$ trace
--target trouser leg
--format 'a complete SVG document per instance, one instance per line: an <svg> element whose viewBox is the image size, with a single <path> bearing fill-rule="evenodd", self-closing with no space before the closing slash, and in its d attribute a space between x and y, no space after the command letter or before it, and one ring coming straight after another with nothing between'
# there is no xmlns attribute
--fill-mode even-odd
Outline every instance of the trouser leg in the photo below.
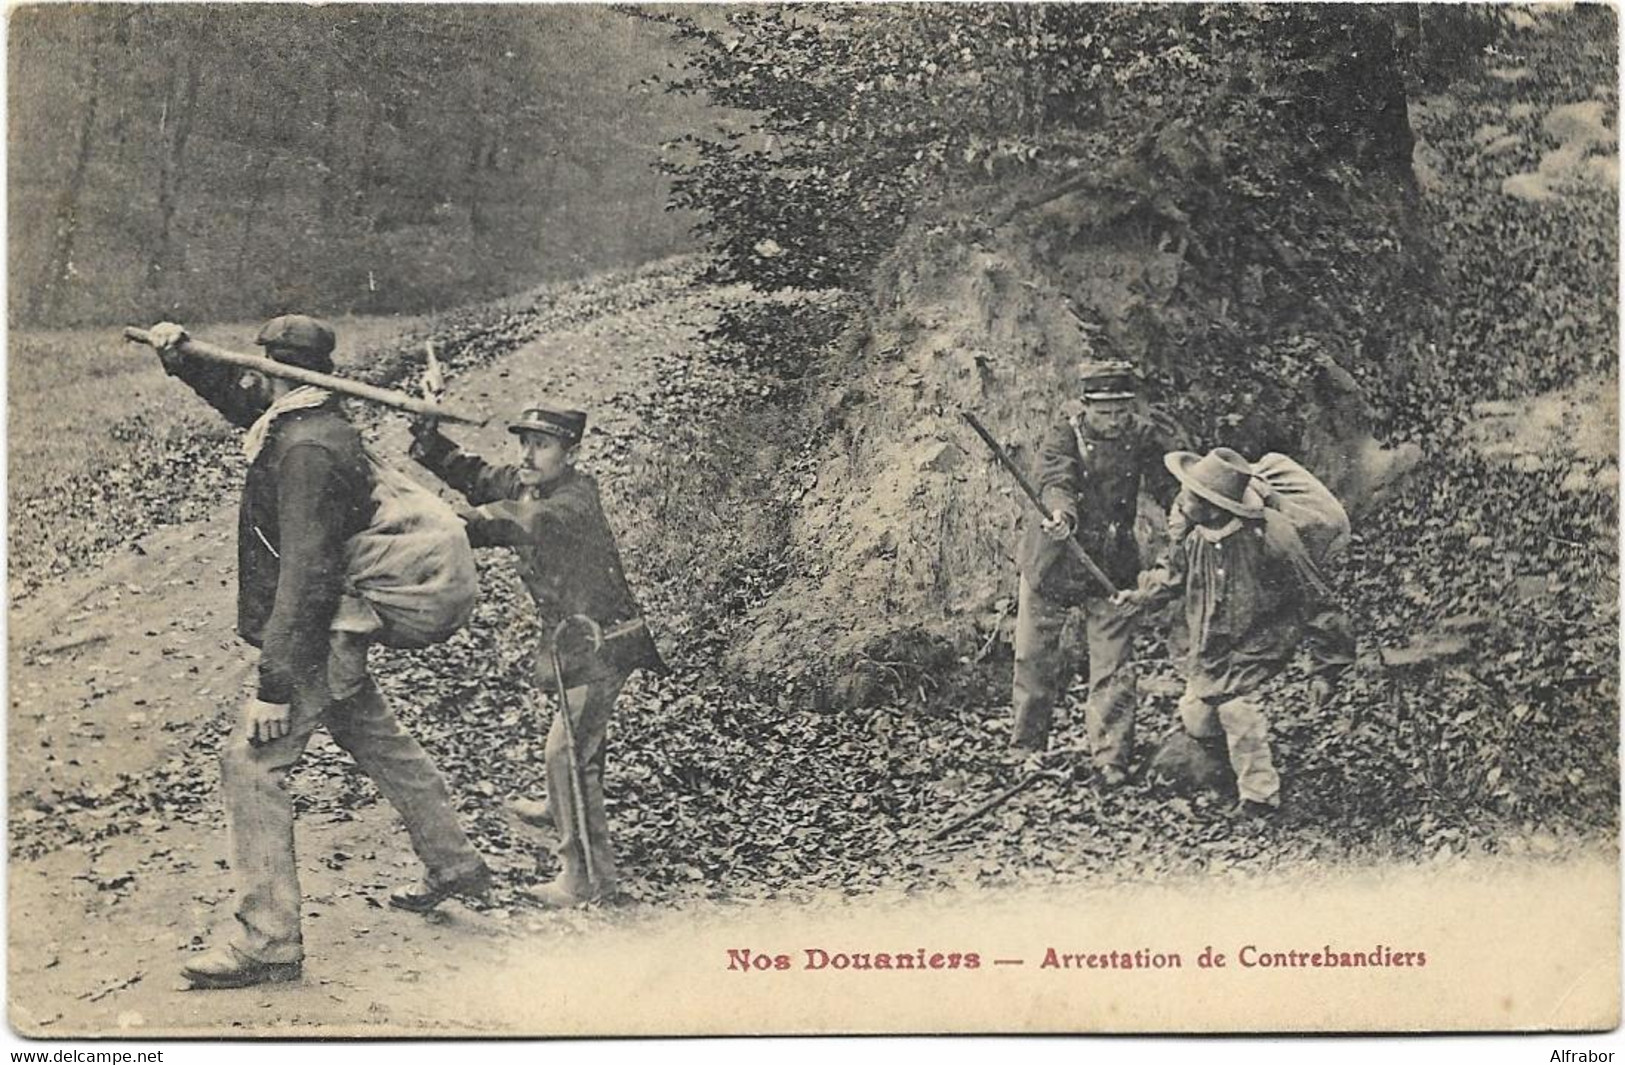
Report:
<svg viewBox="0 0 1625 1065"><path fill-rule="evenodd" d="M1223 730L1213 705L1193 692L1187 687L1177 706L1182 725L1189 735L1199 740L1213 740L1223 735Z"/></svg>
<svg viewBox="0 0 1625 1065"><path fill-rule="evenodd" d="M1056 703L1070 678L1070 664L1059 645L1068 612L1066 607L1043 596L1023 577L1020 584L1015 639L1012 746L1028 750L1041 751L1047 746Z"/></svg>
<svg viewBox="0 0 1625 1065"><path fill-rule="evenodd" d="M414 850L428 870L431 881L449 881L476 871L484 864L458 821L445 781L427 753L400 724L369 677L356 694L335 704L328 714L328 728L336 743L350 754L402 818Z"/></svg>
<svg viewBox="0 0 1625 1065"><path fill-rule="evenodd" d="M606 730L615 699L621 687L620 682L610 686L593 686L588 689L589 709L584 716L588 720L598 720L597 735L591 745L592 753L584 763L587 820L593 859L593 867L598 879L594 886L595 891L607 894L612 893L618 881L617 861L611 841L604 790L604 780L607 758ZM602 709L594 709L595 704Z"/></svg>
<svg viewBox="0 0 1625 1065"><path fill-rule="evenodd" d="M1086 722L1095 765L1126 770L1132 753L1137 693L1137 673L1133 660L1134 613L1111 605L1109 600L1096 598L1087 601L1085 608L1087 641L1089 656L1089 691L1086 707Z"/></svg>
<svg viewBox="0 0 1625 1065"><path fill-rule="evenodd" d="M220 754L222 796L228 824L229 850L237 886L236 915L238 926L229 944L248 958L266 962L289 962L303 959L300 919L301 894L295 852L293 806L285 788L288 771L296 764L321 720L321 708L296 704L291 708L290 731L278 740L254 745L241 721L230 733Z"/></svg>
<svg viewBox="0 0 1625 1065"><path fill-rule="evenodd" d="M1225 733L1231 764L1235 772L1240 798L1270 805L1279 805L1280 778L1274 766L1268 736L1268 723L1261 704L1253 694L1228 699L1217 706L1217 715Z"/></svg>
<svg viewBox="0 0 1625 1065"><path fill-rule="evenodd" d="M585 845L578 819L576 793L571 781L571 761L562 718L556 713L547 739L545 758L549 802L560 837L557 849L567 883L580 893L607 893L613 890L618 874L610 838L603 788L606 759L606 733L615 702L627 677L621 675L570 688L566 697L575 736L577 760L581 766L583 807L587 831L590 837L596 883L588 883Z"/></svg>

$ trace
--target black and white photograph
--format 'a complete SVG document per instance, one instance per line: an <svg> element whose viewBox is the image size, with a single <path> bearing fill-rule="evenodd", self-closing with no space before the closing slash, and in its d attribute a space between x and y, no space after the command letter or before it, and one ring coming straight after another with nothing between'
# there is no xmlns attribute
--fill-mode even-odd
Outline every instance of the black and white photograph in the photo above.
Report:
<svg viewBox="0 0 1625 1065"><path fill-rule="evenodd" d="M1530 1062L1620 1025L1618 7L1599 3L258 4L94 3L14 5L7 16L7 1017L14 1046L89 1040L544 1039L569 1036L1545 1033Z"/></svg>

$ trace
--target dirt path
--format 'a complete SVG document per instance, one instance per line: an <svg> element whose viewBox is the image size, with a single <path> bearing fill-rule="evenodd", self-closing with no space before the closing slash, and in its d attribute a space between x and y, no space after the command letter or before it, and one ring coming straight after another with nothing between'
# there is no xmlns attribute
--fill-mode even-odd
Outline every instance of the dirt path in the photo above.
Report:
<svg viewBox="0 0 1625 1065"><path fill-rule="evenodd" d="M893 891L851 900L832 895L801 902L575 911L510 936L508 926L452 906L431 922L370 908L323 870L306 877L308 961L302 982L240 991L189 993L173 990L168 943L150 933L163 914L150 903L98 916L102 942L46 945L46 970L28 975L29 995L13 995L12 1022L22 1032L57 1039L87 1032L129 1036L667 1035L762 1032L1022 1032L1062 1017L1084 1029L1137 1031L1252 1028L1291 1030L1596 1027L1617 1005L1616 964L1597 945L1618 940L1617 912L1608 902L1617 884L1617 850L1596 845L1564 855L1456 859L1424 866L1300 866L1262 876L1209 874L1144 885L1078 883L918 896ZM1203 943L1368 949L1373 942L1427 951L1428 967L1360 981L1357 993L1273 994L1256 993L1265 978L1243 970L1213 977L1249 994L1201 996L1144 974L1113 979L1043 972L1045 950L1142 942L1192 959ZM903 954L939 950L980 954L977 971L880 973L808 968L833 956L882 950ZM786 957L789 972L731 968L731 952ZM1507 940L1542 945L1538 958L1508 969ZM71 966L109 974L87 984L58 974ZM369 841L388 828L368 822L345 833ZM38 1018L28 1010L48 990L57 1011ZM1449 891L1451 921L1439 924L1439 892ZM1509 896L1547 902L1527 910L1507 906ZM1025 959L1023 969L988 965L999 956ZM305 840L326 843L329 833L306 828Z"/></svg>
<svg viewBox="0 0 1625 1065"><path fill-rule="evenodd" d="M162 530L142 541L140 553L121 554L16 606L10 615L11 683L8 777L12 830L9 890L11 1019L19 1031L39 1035L319 1027L326 1032L387 1026L391 1031L484 1030L466 995L454 992L461 967L496 956L507 934L578 923L581 916L503 910L477 914L454 904L429 922L382 906L389 889L416 877L417 866L390 809L378 803L326 817L302 816L299 827L310 973L301 985L229 994L184 994L177 970L188 954L230 924L230 893L213 754L251 675L254 653L235 639L235 501L220 506L207 521ZM685 360L708 313L700 291L668 284L652 293L653 304L609 314L541 335L508 357L454 381L449 400L498 415L488 429L456 433L460 441L488 455L507 457L512 445L499 420L530 396L563 395L597 412L588 458L628 447L641 430L636 412ZM292 787L297 797L354 787L353 771L325 735L318 737ZM375 442L384 455L404 455L404 423L387 424ZM173 401L194 402L176 386Z"/></svg>

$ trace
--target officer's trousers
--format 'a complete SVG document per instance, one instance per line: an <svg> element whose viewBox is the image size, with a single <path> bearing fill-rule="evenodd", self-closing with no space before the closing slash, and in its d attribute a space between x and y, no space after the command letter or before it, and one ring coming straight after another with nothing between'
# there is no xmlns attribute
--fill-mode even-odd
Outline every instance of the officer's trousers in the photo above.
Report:
<svg viewBox="0 0 1625 1065"><path fill-rule="evenodd" d="M545 746L547 800L561 839L556 848L567 887L581 896L613 894L618 877L614 850L611 844L603 786L606 757L607 730L618 696L629 674L617 671L569 689L566 694L580 769L584 817L578 815L575 788L572 783L570 751L562 717L556 713ZM586 859L587 841L582 839L581 820L590 836L593 878L589 880Z"/></svg>
<svg viewBox="0 0 1625 1065"><path fill-rule="evenodd" d="M1093 596L1082 602L1089 670L1089 690L1085 711L1088 737L1096 766L1126 770L1132 751L1137 679L1132 659L1134 612L1113 606L1108 599ZM1020 585L1015 640L1013 747L1037 751L1047 747L1056 702L1072 681L1072 659L1060 643L1070 607L1044 596L1023 577Z"/></svg>

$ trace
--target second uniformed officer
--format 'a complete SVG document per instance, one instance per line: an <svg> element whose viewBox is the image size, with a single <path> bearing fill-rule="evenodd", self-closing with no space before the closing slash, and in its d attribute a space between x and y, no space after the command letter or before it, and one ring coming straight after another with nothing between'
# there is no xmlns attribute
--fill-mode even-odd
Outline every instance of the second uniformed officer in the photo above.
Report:
<svg viewBox="0 0 1625 1065"><path fill-rule="evenodd" d="M1134 367L1123 361L1091 361L1080 369L1084 404L1080 414L1055 424L1039 449L1037 480L1048 518L1026 530L1017 552L1020 580L1015 645L1013 747L1040 752L1047 746L1056 702L1070 683L1072 656L1060 644L1069 611L1082 609L1090 675L1085 715L1089 743L1101 783L1116 786L1126 779L1132 748L1137 679L1132 661L1133 613L1112 604L1107 591L1091 579L1065 546L1075 534L1089 555L1118 587L1131 587L1140 568L1135 526L1142 483L1160 495L1171 495L1161 474L1165 441L1146 419Z"/></svg>
<svg viewBox="0 0 1625 1065"><path fill-rule="evenodd" d="M465 514L471 544L513 548L520 577L535 602L544 642L537 656L538 684L545 690L554 689L549 642L560 622L584 616L597 623L604 638L600 649L559 648L582 786L584 815L577 811L571 782L572 758L562 719L556 715L546 743L545 762L549 809L559 835L560 876L537 895L544 904L565 906L615 893L615 860L609 837L603 790L606 732L617 696L633 670L664 668L626 580L615 539L602 508L595 479L574 467L588 417L584 412L543 403L527 409L508 429L518 438L521 464L497 467L459 449L428 420L415 424L412 457L466 497L475 509ZM595 879L588 878L588 847ZM581 838L583 821L590 839Z"/></svg>

